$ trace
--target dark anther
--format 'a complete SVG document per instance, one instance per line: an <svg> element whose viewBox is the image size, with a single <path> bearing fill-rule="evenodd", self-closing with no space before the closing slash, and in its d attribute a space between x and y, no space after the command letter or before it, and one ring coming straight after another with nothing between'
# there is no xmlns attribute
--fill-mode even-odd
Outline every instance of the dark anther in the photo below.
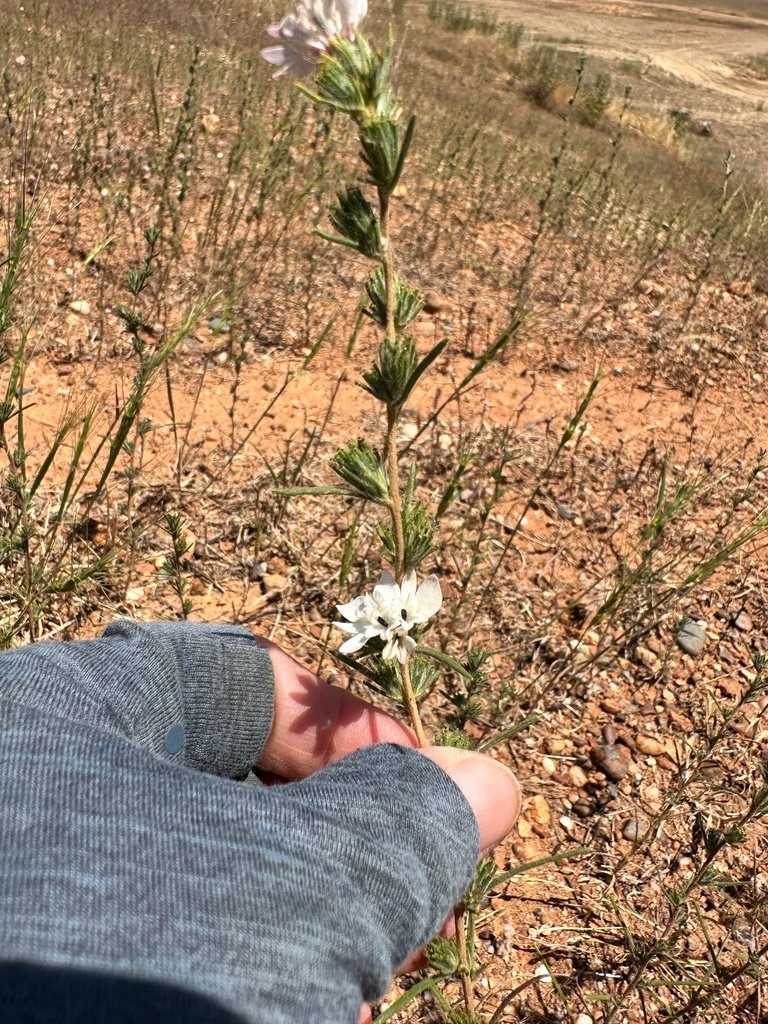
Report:
<svg viewBox="0 0 768 1024"><path fill-rule="evenodd" d="M407 611L404 607L402 610L401 608L401 616L403 620L407 620L408 616Z"/></svg>
<svg viewBox="0 0 768 1024"><path fill-rule="evenodd" d="M387 628L389 625L388 621L383 617L379 616L377 621L383 628Z"/></svg>

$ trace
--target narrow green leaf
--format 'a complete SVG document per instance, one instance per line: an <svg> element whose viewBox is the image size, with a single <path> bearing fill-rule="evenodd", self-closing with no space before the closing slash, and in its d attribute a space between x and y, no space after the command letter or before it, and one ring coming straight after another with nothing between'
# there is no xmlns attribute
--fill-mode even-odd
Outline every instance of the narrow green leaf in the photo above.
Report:
<svg viewBox="0 0 768 1024"><path fill-rule="evenodd" d="M351 488L346 488L338 486L298 486L294 487L277 487L273 489L273 493L283 496L289 497L305 495L339 495L356 499L365 498L366 496Z"/></svg>
<svg viewBox="0 0 768 1024"><path fill-rule="evenodd" d="M419 644L416 649L416 653L422 654L427 657L434 659L444 664L465 678L469 679L473 678L472 674L456 659L444 652Z"/></svg>
<svg viewBox="0 0 768 1024"><path fill-rule="evenodd" d="M416 118L414 114L409 119L405 134L401 146L397 164L393 175L391 187L392 191L396 187L401 177L405 161L413 139L416 123Z"/></svg>
<svg viewBox="0 0 768 1024"><path fill-rule="evenodd" d="M358 245L353 241L339 235L334 235L326 232L319 228L314 228L312 233L317 236L322 238L327 241L354 249L354 250L359 252L361 251Z"/></svg>
<svg viewBox="0 0 768 1024"><path fill-rule="evenodd" d="M526 718L512 726L483 740L475 749L479 752L484 752L492 749L500 743L508 741L538 722L541 716L539 715L533 715Z"/></svg>
<svg viewBox="0 0 768 1024"><path fill-rule="evenodd" d="M319 352L331 331L338 317L338 313L332 315L323 328L317 340L302 364L302 369L307 370Z"/></svg>
<svg viewBox="0 0 768 1024"><path fill-rule="evenodd" d="M537 868L569 860L592 855L594 851L590 849L582 847L549 856L519 865L514 868L499 874L494 880L494 888L508 881L512 878Z"/></svg>

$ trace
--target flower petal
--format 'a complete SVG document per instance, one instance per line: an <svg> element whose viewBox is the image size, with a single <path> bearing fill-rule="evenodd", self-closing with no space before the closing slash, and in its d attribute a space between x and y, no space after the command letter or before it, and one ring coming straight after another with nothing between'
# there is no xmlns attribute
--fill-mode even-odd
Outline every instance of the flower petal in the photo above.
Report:
<svg viewBox="0 0 768 1024"><path fill-rule="evenodd" d="M363 648L367 642L368 639L362 634L357 634L344 641L339 648L339 652L343 654L349 654L354 653Z"/></svg>
<svg viewBox="0 0 768 1024"><path fill-rule="evenodd" d="M386 619L400 620L400 610L403 604L401 590L394 578L386 569L381 575L379 581L373 590L372 602Z"/></svg>
<svg viewBox="0 0 768 1024"><path fill-rule="evenodd" d="M434 573L426 577L419 587L415 597L415 609L412 617L414 622L421 623L425 622L436 614L441 608L443 599L438 578Z"/></svg>
<svg viewBox="0 0 768 1024"><path fill-rule="evenodd" d="M413 567L409 567L405 573L400 587L403 603L403 607L408 608L411 601L416 593L416 572Z"/></svg>
<svg viewBox="0 0 768 1024"><path fill-rule="evenodd" d="M360 596L347 603L336 605L338 612L346 619L352 622L359 618L365 606L365 598Z"/></svg>
<svg viewBox="0 0 768 1024"><path fill-rule="evenodd" d="M383 570L377 584L374 588L374 594L377 587L395 587L399 589L398 585L393 575L388 570Z"/></svg>
<svg viewBox="0 0 768 1024"><path fill-rule="evenodd" d="M338 0L339 12L344 32L351 40L354 36L354 30L362 21L366 17L368 7L367 0Z"/></svg>
<svg viewBox="0 0 768 1024"><path fill-rule="evenodd" d="M285 61L285 48L282 46L277 46L260 50L260 56L268 62L277 65L282 65Z"/></svg>
<svg viewBox="0 0 768 1024"><path fill-rule="evenodd" d="M354 634L358 634L361 632L356 623L350 622L333 621L333 626L347 633Z"/></svg>
<svg viewBox="0 0 768 1024"><path fill-rule="evenodd" d="M405 664L417 646L416 641L408 635L400 635L399 642L396 652L397 657L401 664Z"/></svg>
<svg viewBox="0 0 768 1024"><path fill-rule="evenodd" d="M397 639L396 637L391 637L385 644L381 653L381 658L384 660L391 660L396 657Z"/></svg>
<svg viewBox="0 0 768 1024"><path fill-rule="evenodd" d="M261 56L270 63L280 66L280 70L272 77L288 74L295 78L303 77L313 72L321 53L326 52L328 48L328 40L317 23L299 4L298 15L288 14L278 26L270 26L267 31L270 36L280 40L283 45L261 51Z"/></svg>

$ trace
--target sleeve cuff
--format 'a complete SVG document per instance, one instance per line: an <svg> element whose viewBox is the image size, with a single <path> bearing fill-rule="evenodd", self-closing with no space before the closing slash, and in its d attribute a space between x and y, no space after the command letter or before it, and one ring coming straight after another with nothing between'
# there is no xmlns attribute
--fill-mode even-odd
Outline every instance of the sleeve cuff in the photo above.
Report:
<svg viewBox="0 0 768 1024"><path fill-rule="evenodd" d="M143 632L152 646L159 644L176 662L180 684L181 722L168 722L166 753L176 762L197 770L233 779L244 778L259 758L270 734L274 713L274 677L268 652L250 632L243 627L182 622L160 622L141 625L121 621L108 627L105 636L134 631Z"/></svg>

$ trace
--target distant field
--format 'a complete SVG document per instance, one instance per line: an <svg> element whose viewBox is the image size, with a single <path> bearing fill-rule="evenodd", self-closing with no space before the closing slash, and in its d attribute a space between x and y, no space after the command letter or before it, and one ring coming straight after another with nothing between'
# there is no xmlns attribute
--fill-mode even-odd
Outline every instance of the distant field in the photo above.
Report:
<svg viewBox="0 0 768 1024"><path fill-rule="evenodd" d="M669 10L678 9L693 12L701 10L712 11L718 13L747 15L765 18L766 14L766 5L752 0L730 0L730 2L714 2L714 0L697 0L693 3L688 0L681 0L675 5L668 4L662 0L645 0L644 4L639 3L634 5L638 7L647 6L665 8Z"/></svg>
<svg viewBox="0 0 768 1024"><path fill-rule="evenodd" d="M594 65L606 67L619 85L631 87L635 106L657 111L674 107L689 110L694 118L712 124L713 140L735 151L738 161L763 166L768 152L768 87L763 70L768 49L768 4L745 0L666 3L661 0L612 0L603 3L590 0L491 0L477 6L497 17L500 23L522 27L527 42L540 42L574 54L585 54Z"/></svg>

